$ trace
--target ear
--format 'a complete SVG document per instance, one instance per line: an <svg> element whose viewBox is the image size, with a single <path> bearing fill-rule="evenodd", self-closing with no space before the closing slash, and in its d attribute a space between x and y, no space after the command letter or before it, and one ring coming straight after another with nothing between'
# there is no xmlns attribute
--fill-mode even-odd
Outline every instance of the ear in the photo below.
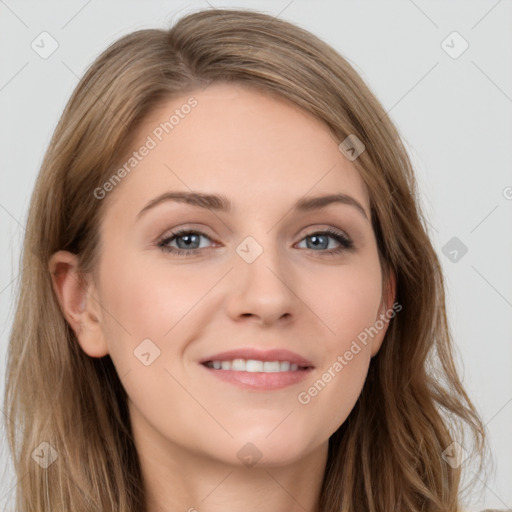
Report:
<svg viewBox="0 0 512 512"><path fill-rule="evenodd" d="M96 291L91 279L79 272L78 256L67 251L58 251L52 255L49 261L49 269L52 280L52 285L64 317L74 332L83 351L91 357L102 357L108 354L108 349L102 328L102 309L97 299Z"/></svg>
<svg viewBox="0 0 512 512"><path fill-rule="evenodd" d="M402 309L400 305L395 309L393 305L395 301L396 293L396 276L392 269L389 269L387 273L387 277L384 277L382 289L383 289L382 297L377 318L375 322L375 328L378 328L379 333L372 338L371 357L374 357L378 352L381 346L388 328L389 322L396 314L396 313Z"/></svg>

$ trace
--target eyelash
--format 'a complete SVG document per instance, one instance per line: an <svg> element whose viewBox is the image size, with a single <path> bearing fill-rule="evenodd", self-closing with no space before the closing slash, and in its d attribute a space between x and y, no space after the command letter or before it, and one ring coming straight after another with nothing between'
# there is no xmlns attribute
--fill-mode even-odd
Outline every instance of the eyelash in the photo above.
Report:
<svg viewBox="0 0 512 512"><path fill-rule="evenodd" d="M165 252L174 254L180 256L192 256L201 252L204 248L198 248L187 250L167 246L167 244L185 234L195 234L211 239L208 235L200 231L187 229L180 229L171 233L157 243L158 247ZM335 239L340 245L338 248L334 249L319 251L314 251L329 256L334 256L346 250L350 250L354 248L354 244L348 237L341 233L328 228L324 230L313 232L304 236L301 240L317 235L327 235Z"/></svg>

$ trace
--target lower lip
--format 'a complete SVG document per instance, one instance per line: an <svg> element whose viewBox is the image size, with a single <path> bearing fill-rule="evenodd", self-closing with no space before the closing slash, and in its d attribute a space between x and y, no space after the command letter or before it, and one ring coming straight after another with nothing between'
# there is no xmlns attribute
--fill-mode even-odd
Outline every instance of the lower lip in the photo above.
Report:
<svg viewBox="0 0 512 512"><path fill-rule="evenodd" d="M285 372L272 372L268 373L262 372L250 372L226 370L217 370L201 364L201 366L211 374L219 379L233 384L245 389L261 390L268 391L280 389L284 388L302 381L311 373L312 368Z"/></svg>

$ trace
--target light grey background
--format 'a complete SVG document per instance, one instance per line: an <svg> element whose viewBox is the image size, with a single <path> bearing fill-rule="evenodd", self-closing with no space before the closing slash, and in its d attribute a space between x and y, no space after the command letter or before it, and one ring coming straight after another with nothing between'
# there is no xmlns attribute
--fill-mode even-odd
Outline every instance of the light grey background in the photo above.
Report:
<svg viewBox="0 0 512 512"><path fill-rule="evenodd" d="M490 469L490 478L474 491L468 510L487 508L512 508L512 330L511 326L512 300L512 174L512 5L510 1L436 1L416 0L376 1L309 1L301 0L228 2L128 1L95 1L37 2L0 0L0 347L1 392L5 375L5 358L12 315L20 247L30 195L45 150L64 105L88 65L107 45L122 35L140 28L165 27L190 11L210 6L255 8L303 26L331 44L354 65L373 90L399 128L414 163L421 188L421 199L431 227L431 234L445 270L450 321L464 383L486 422L495 463ZM3 428L0 437L0 508L11 502L15 483ZM30 45L40 41L44 30L59 44L55 52L44 60ZM467 254L453 253L454 247L442 248L455 236L467 247ZM455 59L464 42L451 32L457 31L470 47Z"/></svg>

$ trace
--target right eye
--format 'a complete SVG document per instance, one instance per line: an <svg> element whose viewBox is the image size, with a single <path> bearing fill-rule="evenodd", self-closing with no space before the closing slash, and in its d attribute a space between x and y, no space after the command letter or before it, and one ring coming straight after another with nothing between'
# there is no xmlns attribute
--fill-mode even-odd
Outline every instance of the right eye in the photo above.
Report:
<svg viewBox="0 0 512 512"><path fill-rule="evenodd" d="M205 247L201 247L200 243L201 237L211 240L205 233L195 230L185 229L181 229L166 235L163 239L161 239L157 244L163 251L180 255L188 256L197 254L202 251ZM169 244L177 242L178 247L174 247Z"/></svg>

